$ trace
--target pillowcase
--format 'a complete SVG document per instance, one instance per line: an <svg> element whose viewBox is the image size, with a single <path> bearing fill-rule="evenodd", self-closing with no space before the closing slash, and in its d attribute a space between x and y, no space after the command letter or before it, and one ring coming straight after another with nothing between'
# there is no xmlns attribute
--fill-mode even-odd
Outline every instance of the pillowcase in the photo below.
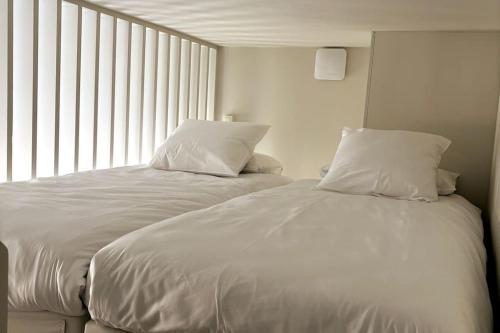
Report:
<svg viewBox="0 0 500 333"><path fill-rule="evenodd" d="M442 169L438 169L437 175L438 175L437 181L437 185L438 195L443 196L453 194L456 190L456 184L457 178L461 175L458 173ZM320 177L322 178L329 172L330 164L323 166L320 170Z"/></svg>
<svg viewBox="0 0 500 333"><path fill-rule="evenodd" d="M327 173L328 173L330 166L330 164L326 164L328 165L325 165L321 168L319 172L320 176L320 178L324 178Z"/></svg>
<svg viewBox="0 0 500 333"><path fill-rule="evenodd" d="M273 174L280 175L283 170L283 166L279 161L272 157L268 155L258 153L254 153L241 172L248 173L254 173Z"/></svg>
<svg viewBox="0 0 500 333"><path fill-rule="evenodd" d="M438 169L438 177L437 182L438 194L444 196L453 194L456 190L456 184L457 178L461 175L458 173L442 169Z"/></svg>
<svg viewBox="0 0 500 333"><path fill-rule="evenodd" d="M255 147L268 131L270 126L239 122L226 122L195 120L187 119L174 132L157 150L150 163L151 168L167 170L172 170L223 176L236 177L251 157Z"/></svg>
<svg viewBox="0 0 500 333"><path fill-rule="evenodd" d="M334 159L327 174L320 182L317 188L353 194L366 194L383 195L400 199L434 201L438 199L437 184L437 171L442 155L450 145L451 141L441 136L424 133L395 130L351 129L344 128L341 141Z"/></svg>

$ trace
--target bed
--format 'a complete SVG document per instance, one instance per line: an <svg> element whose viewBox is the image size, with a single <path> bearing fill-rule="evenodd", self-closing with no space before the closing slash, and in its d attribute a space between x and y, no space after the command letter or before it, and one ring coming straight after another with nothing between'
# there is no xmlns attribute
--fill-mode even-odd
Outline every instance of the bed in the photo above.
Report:
<svg viewBox="0 0 500 333"><path fill-rule="evenodd" d="M238 177L219 177L183 172L158 170L144 166L136 166L86 172L57 177L45 178L30 182L15 182L0 185L0 239L9 250L9 332L34 332L36 326L36 332L82 332L87 316L82 299L86 282L87 270L93 255L101 248L124 234L148 225L186 212L204 208L250 192L288 183L289 179L283 176L267 174L242 174Z"/></svg>
<svg viewBox="0 0 500 333"><path fill-rule="evenodd" d="M86 300L93 321L87 322L86 333L129 332L321 332L490 333L492 318L485 276L485 250L482 242L483 232L479 210L460 195L443 196L434 202L409 201L383 197L346 194L315 189L316 180L306 180L236 198L212 207L166 220L130 233L101 249L92 260L87 281Z"/></svg>

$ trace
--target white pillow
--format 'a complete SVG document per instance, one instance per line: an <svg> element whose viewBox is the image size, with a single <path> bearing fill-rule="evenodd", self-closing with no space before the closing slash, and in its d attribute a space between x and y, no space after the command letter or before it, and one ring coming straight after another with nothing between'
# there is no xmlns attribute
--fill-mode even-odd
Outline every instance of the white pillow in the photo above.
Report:
<svg viewBox="0 0 500 333"><path fill-rule="evenodd" d="M454 172L442 169L438 169L437 188L438 194L443 196L453 194L456 190L456 183L457 179L461 174ZM320 177L322 178L329 172L330 164L323 166L320 170Z"/></svg>
<svg viewBox="0 0 500 333"><path fill-rule="evenodd" d="M368 194L383 195L401 199L434 201L438 199L437 184L437 170L442 156L452 141L437 135L415 132L395 130L354 129L344 128L341 141L334 159L327 174L318 185L318 188L353 194Z"/></svg>
<svg viewBox="0 0 500 333"><path fill-rule="evenodd" d="M438 169L438 178L437 182L438 194L441 195L448 195L453 194L456 190L456 184L457 178L461 175L458 173L442 169Z"/></svg>
<svg viewBox="0 0 500 333"><path fill-rule="evenodd" d="M320 176L320 178L324 178L327 173L328 173L330 166L330 164L329 164L322 166L319 172Z"/></svg>
<svg viewBox="0 0 500 333"><path fill-rule="evenodd" d="M151 161L150 166L157 169L183 171L221 176L237 176L251 157L256 144L262 139L268 130L270 126L239 122L224 122L193 120L185 120L163 144L159 147Z"/></svg>
<svg viewBox="0 0 500 333"><path fill-rule="evenodd" d="M268 155L258 153L254 153L241 172L248 173L254 173L275 174L280 175L283 170L283 166L279 161L272 157Z"/></svg>

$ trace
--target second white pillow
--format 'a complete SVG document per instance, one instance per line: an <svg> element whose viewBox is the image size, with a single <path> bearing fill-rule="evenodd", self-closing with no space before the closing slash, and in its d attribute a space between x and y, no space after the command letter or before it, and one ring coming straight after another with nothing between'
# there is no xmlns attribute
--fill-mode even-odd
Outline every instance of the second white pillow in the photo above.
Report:
<svg viewBox="0 0 500 333"><path fill-rule="evenodd" d="M272 157L268 155L258 153L254 153L253 155L247 163L242 171L244 173L256 173L271 174L275 174L280 175L283 170L283 166L279 161Z"/></svg>

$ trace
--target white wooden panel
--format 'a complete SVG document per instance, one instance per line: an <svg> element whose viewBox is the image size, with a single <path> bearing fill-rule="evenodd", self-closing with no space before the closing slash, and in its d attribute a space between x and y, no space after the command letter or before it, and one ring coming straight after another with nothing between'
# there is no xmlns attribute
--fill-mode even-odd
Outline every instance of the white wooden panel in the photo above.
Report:
<svg viewBox="0 0 500 333"><path fill-rule="evenodd" d="M113 161L114 166L125 165L125 141L126 119L127 75L128 47L128 22L118 19L116 37L117 37L116 46L115 81L115 115L114 138Z"/></svg>
<svg viewBox="0 0 500 333"><path fill-rule="evenodd" d="M190 80L189 106L189 119L197 119L198 97L199 80L200 58L200 44L196 43L192 43L191 50Z"/></svg>
<svg viewBox="0 0 500 333"><path fill-rule="evenodd" d="M113 167L114 143L115 116L115 101L116 95L115 97L116 73L116 43L117 35L116 37L117 31L117 17L112 17L113 24L112 27L112 58L111 71L112 75L111 84L111 99L110 132L109 138L110 142L109 153L109 158L108 162L109 167Z"/></svg>
<svg viewBox="0 0 500 333"><path fill-rule="evenodd" d="M183 39L181 45L180 75L179 82L179 124L181 124L183 120L188 118L189 89L190 69L190 56L191 42L187 40Z"/></svg>
<svg viewBox="0 0 500 333"><path fill-rule="evenodd" d="M74 141L75 130L74 126L75 122L76 88L77 44L77 29L78 7L72 4L63 2L62 6L61 39L61 75L60 116L59 129L60 133L59 152L59 175L73 172L74 164Z"/></svg>
<svg viewBox="0 0 500 333"><path fill-rule="evenodd" d="M169 82L168 105L167 136L171 135L175 129L177 125L178 113L179 71L179 67L180 39L175 36L170 36L170 52L169 75Z"/></svg>
<svg viewBox="0 0 500 333"><path fill-rule="evenodd" d="M33 56L33 0L14 0L13 15L14 20L13 25L13 90L13 132L12 136L13 144L12 152L13 164L13 170L12 177L13 181L31 179L31 130L32 108Z"/></svg>
<svg viewBox="0 0 500 333"><path fill-rule="evenodd" d="M167 119L166 114L167 106L168 60L168 56L169 36L163 33L159 33L158 57L157 80L156 116L155 139L155 150L159 147L166 137L166 121Z"/></svg>
<svg viewBox="0 0 500 333"><path fill-rule="evenodd" d="M206 119L207 92L208 67L208 47L204 46L201 46L200 57L200 65L199 80L198 103L198 119L202 120Z"/></svg>
<svg viewBox="0 0 500 333"><path fill-rule="evenodd" d="M8 0L0 0L0 182L5 182L7 179L7 71L8 67L7 56L7 42L8 12L7 10Z"/></svg>
<svg viewBox="0 0 500 333"><path fill-rule="evenodd" d="M215 97L216 75L216 70L217 50L213 48L209 48L209 59L208 76L207 99L207 120L214 120Z"/></svg>
<svg viewBox="0 0 500 333"><path fill-rule="evenodd" d="M111 120L112 70L113 30L113 18L107 15L101 14L100 31L99 65L98 110L97 145L97 155L96 168L100 169L109 167L110 153L110 138Z"/></svg>
<svg viewBox="0 0 500 333"><path fill-rule="evenodd" d="M54 170L54 175L59 175L59 154L60 132L60 126L61 90L60 88L61 84L61 58L62 54L61 47L61 40L62 30L61 26L62 22L62 0L57 0L56 26L57 24L56 37L56 70L55 95L54 126Z"/></svg>
<svg viewBox="0 0 500 333"><path fill-rule="evenodd" d="M93 125L94 103L95 79L95 67L96 53L95 49L96 45L96 26L97 12L83 8L82 15L82 33L81 68L80 99L80 119L79 142L79 171L91 170L93 166Z"/></svg>
<svg viewBox="0 0 500 333"><path fill-rule="evenodd" d="M99 90L98 92L99 84L99 67L100 63L99 59L100 51L100 33L101 15L97 11L96 26L96 43L95 48L96 58L94 72L95 72L94 76L95 80L94 89L94 95L93 118L93 132L92 149L93 153L92 160L92 168L95 169L97 160L97 137L98 125L99 111L98 113L99 105Z"/></svg>
<svg viewBox="0 0 500 333"><path fill-rule="evenodd" d="M139 130L140 120L141 98L142 93L141 88L142 66L142 51L143 27L139 25L134 24L132 25L131 60L130 83L130 99L129 122L128 162L128 164L139 164Z"/></svg>
<svg viewBox="0 0 500 333"><path fill-rule="evenodd" d="M153 124L154 120L155 98L155 83L156 77L155 66L156 58L155 54L156 50L156 31L148 28L146 32L144 79L144 99L142 139L142 153L141 162L144 163L148 162L151 158L151 154L153 147L153 137L154 131Z"/></svg>
<svg viewBox="0 0 500 333"><path fill-rule="evenodd" d="M39 0L39 32L38 67L38 98L37 153L37 177L53 176L54 161L53 157L54 153L54 136L55 126L54 122L55 102L56 61L56 44L57 24L56 20L57 8L57 0Z"/></svg>

